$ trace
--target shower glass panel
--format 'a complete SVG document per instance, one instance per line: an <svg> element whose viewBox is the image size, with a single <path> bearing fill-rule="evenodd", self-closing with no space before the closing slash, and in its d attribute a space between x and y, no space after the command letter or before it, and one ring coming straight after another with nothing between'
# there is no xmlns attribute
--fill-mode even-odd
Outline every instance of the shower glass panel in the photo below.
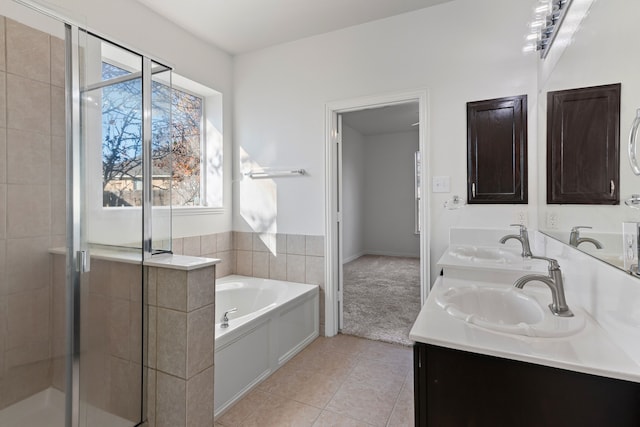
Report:
<svg viewBox="0 0 640 427"><path fill-rule="evenodd" d="M84 280L80 291L80 347L79 380L80 426L134 426L143 420L142 406L143 338L143 273L142 269L143 249L144 127L142 56L87 33L87 47L83 56L81 95L83 161L86 167L80 183L87 189L84 199L86 213L86 238L91 256L90 267L90 281Z"/></svg>
<svg viewBox="0 0 640 427"><path fill-rule="evenodd" d="M83 124L87 147L86 162L90 173L87 177L88 240L93 244L121 248L129 248L139 251L142 247L143 153L142 56L105 41L89 34L86 58L86 80L83 90Z"/></svg>

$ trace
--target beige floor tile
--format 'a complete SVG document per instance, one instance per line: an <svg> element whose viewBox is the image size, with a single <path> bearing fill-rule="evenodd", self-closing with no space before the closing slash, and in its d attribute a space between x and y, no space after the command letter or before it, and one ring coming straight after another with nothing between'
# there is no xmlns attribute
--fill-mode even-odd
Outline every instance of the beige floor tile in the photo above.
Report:
<svg viewBox="0 0 640 427"><path fill-rule="evenodd" d="M407 387L411 392L413 395L414 387L414 377L413 370L412 370L407 374L407 378L406 376L404 387Z"/></svg>
<svg viewBox="0 0 640 427"><path fill-rule="evenodd" d="M262 392L270 393L319 408L324 408L339 388L344 378L338 375L326 375L308 370L296 370L294 371L288 370L285 375L279 376L272 381L269 381L276 376L274 375L262 384L259 388Z"/></svg>
<svg viewBox="0 0 640 427"><path fill-rule="evenodd" d="M331 373L338 373L345 377L356 364L358 360L358 355L335 352L331 352L322 350L318 350L313 352L302 352L286 364L296 370L312 370L323 373L327 375Z"/></svg>
<svg viewBox="0 0 640 427"><path fill-rule="evenodd" d="M358 360L358 361L352 372L363 375L366 373L373 378L380 378L384 379L388 376L398 377L403 384L407 374L411 371L411 367L401 362L385 362L362 358Z"/></svg>
<svg viewBox="0 0 640 427"><path fill-rule="evenodd" d="M389 421L386 427L413 427L415 418L414 409L414 401L413 390L405 383L399 395L395 406L393 410Z"/></svg>
<svg viewBox="0 0 640 427"><path fill-rule="evenodd" d="M273 396L269 406L251 414L242 422L242 427L284 427L291 426L299 427L312 426L319 415L321 411L320 409L288 399Z"/></svg>
<svg viewBox="0 0 640 427"><path fill-rule="evenodd" d="M320 415L316 421L313 425L313 427L367 427L371 425L342 415L341 415L325 410Z"/></svg>
<svg viewBox="0 0 640 427"><path fill-rule="evenodd" d="M413 352L411 348L399 345L367 340L363 345L364 349L362 353L362 356L369 359L388 362L402 362L411 365L413 358Z"/></svg>
<svg viewBox="0 0 640 427"><path fill-rule="evenodd" d="M343 415L377 426L385 426L390 416L398 396L399 390L390 390L358 381L347 379L333 397L325 409Z"/></svg>
<svg viewBox="0 0 640 427"><path fill-rule="evenodd" d="M335 426L339 427L379 425L384 426L389 422L394 426L413 425L413 393L412 350L401 346L371 341L346 335L339 335L331 338L320 337L276 372L215 422L217 427L252 426Z"/></svg>
<svg viewBox="0 0 640 427"><path fill-rule="evenodd" d="M298 370L296 367L292 366L289 362L279 369L265 380L258 385L257 389L265 393L270 393L274 392L285 384L287 384L289 380Z"/></svg>
<svg viewBox="0 0 640 427"><path fill-rule="evenodd" d="M354 355L359 355L366 346L368 340L350 335L339 334L330 338L320 337L313 342L309 347L309 351L315 351L336 352Z"/></svg>
<svg viewBox="0 0 640 427"><path fill-rule="evenodd" d="M245 419L254 414L259 413L269 407L272 401L271 396L259 390L254 390L238 402L219 418L215 422L226 427L231 427L242 426Z"/></svg>

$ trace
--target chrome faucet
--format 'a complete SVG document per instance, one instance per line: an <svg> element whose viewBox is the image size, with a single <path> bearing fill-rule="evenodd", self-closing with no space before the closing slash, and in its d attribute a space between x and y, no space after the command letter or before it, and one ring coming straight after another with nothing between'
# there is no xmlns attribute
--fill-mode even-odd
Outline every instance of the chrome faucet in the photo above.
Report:
<svg viewBox="0 0 640 427"><path fill-rule="evenodd" d="M229 325L229 321L228 314L236 312L239 309L235 308L233 308L224 312L221 322L222 322L220 326L222 328L227 328Z"/></svg>
<svg viewBox="0 0 640 427"><path fill-rule="evenodd" d="M549 262L549 268L548 266L549 275L536 274L526 275L517 280L514 284L514 287L521 289L530 281L539 281L544 283L551 289L552 297L552 302L549 306L552 313L557 316L564 317L572 317L573 315L566 302L564 291L562 275L558 262L554 259L538 256L531 256L532 259L539 259Z"/></svg>
<svg viewBox="0 0 640 427"><path fill-rule="evenodd" d="M593 227L587 226L576 226L571 229L570 238L569 242L571 246L578 247L582 243L586 242L591 243L598 249L602 249L603 245L597 240L593 238L584 237L580 237L580 229L590 229Z"/></svg>
<svg viewBox="0 0 640 427"><path fill-rule="evenodd" d="M515 226L520 227L519 235L511 234L513 235L506 235L502 237L499 241L500 243L504 244L510 239L514 239L520 241L522 245L522 258L528 258L532 257L532 253L530 247L527 228L523 225L519 224L511 224L511 226Z"/></svg>

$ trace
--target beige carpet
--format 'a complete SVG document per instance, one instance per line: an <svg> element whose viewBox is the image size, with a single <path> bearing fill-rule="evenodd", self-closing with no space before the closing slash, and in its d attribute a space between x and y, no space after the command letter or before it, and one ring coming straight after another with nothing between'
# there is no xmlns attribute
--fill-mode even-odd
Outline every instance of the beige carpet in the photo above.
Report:
<svg viewBox="0 0 640 427"><path fill-rule="evenodd" d="M343 324L342 333L382 341L407 345L413 344L408 335L411 328L420 310L420 287L419 258L392 257L384 256L366 255L344 265L344 289Z"/></svg>

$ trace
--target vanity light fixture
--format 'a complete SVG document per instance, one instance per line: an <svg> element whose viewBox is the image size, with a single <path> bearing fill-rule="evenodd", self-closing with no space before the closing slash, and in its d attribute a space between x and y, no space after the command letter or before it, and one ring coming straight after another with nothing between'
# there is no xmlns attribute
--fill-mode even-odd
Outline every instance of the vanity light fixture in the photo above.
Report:
<svg viewBox="0 0 640 427"><path fill-rule="evenodd" d="M540 51L541 58L545 58L553 42L566 14L571 4L572 0L540 0L538 5L534 9L534 15L532 20L529 25L530 32L526 37L526 43L523 49L524 52Z"/></svg>

